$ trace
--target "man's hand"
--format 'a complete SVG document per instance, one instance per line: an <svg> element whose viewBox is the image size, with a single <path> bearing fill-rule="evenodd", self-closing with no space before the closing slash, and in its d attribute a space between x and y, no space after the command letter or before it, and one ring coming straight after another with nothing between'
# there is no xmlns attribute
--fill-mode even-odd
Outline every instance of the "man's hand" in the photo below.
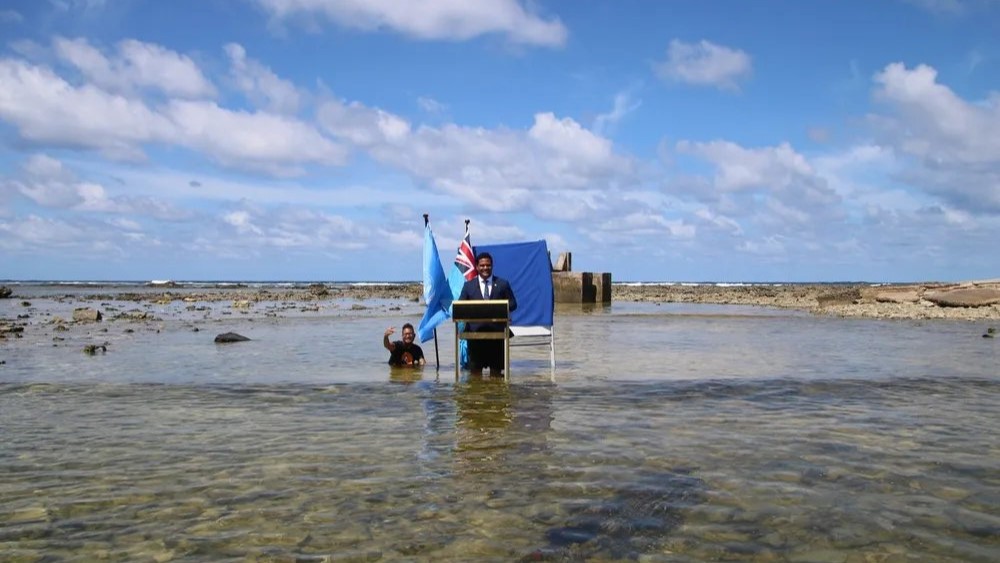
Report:
<svg viewBox="0 0 1000 563"><path fill-rule="evenodd" d="M390 335L394 334L395 330L394 327L390 326L386 330L384 334L383 342L383 346L389 351L393 351L394 346L390 340Z"/></svg>

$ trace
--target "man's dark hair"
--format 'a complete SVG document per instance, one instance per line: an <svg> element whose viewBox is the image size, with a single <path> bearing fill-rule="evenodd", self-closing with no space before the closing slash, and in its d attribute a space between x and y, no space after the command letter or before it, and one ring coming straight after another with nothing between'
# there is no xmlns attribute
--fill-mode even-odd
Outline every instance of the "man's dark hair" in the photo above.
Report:
<svg viewBox="0 0 1000 563"><path fill-rule="evenodd" d="M489 259L492 264L494 262L493 258L491 254L487 252L480 252L480 253L476 255L476 263L478 263L481 259L485 258Z"/></svg>
<svg viewBox="0 0 1000 563"><path fill-rule="evenodd" d="M415 333L415 331L413 325L410 323L406 323L402 326L402 330L405 331L408 327L410 330L414 330Z"/></svg>

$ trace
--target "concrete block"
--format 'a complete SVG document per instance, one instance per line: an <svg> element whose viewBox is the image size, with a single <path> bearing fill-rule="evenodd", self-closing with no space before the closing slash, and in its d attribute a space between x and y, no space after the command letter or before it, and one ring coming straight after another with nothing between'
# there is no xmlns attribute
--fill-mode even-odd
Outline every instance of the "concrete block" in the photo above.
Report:
<svg viewBox="0 0 1000 563"><path fill-rule="evenodd" d="M610 303L612 300L612 286L611 273L607 272L602 273L593 273L593 284L595 288L595 302L602 303Z"/></svg>
<svg viewBox="0 0 1000 563"><path fill-rule="evenodd" d="M552 274L554 294L556 303L593 303L598 302L611 303L611 273L567 272L557 271Z"/></svg>
<svg viewBox="0 0 1000 563"><path fill-rule="evenodd" d="M556 263L555 271L564 272L568 272L572 271L572 254L569 252L560 253Z"/></svg>

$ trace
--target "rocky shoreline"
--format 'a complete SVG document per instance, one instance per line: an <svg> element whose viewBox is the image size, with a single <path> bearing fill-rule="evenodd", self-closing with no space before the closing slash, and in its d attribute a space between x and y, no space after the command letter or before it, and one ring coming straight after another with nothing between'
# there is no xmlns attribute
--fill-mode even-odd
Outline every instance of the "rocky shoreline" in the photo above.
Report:
<svg viewBox="0 0 1000 563"><path fill-rule="evenodd" d="M179 319L231 314L270 317L325 311L360 315L371 314L372 302L383 301L377 307L399 310L399 303L419 304L423 290L418 282L392 284L331 286L317 284L296 288L270 288L235 286L187 288L174 286L117 289L98 287L99 293L52 293L28 300L18 295L16 288L0 287L0 339L21 338L30 327L45 327L41 332L67 330L69 326L119 320L137 322L163 321L165 317ZM704 285L674 284L613 284L613 301L626 302L727 304L783 308L807 311L817 315L885 319L1000 320L1000 279L957 283L932 283L899 285L794 283L790 284Z"/></svg>
<svg viewBox="0 0 1000 563"><path fill-rule="evenodd" d="M814 314L847 317L890 319L940 319L969 320L1000 319L1000 279L954 283L895 284L891 285L855 284L761 284L728 286L668 284L660 285L632 285L618 284L613 286L613 300L620 301L726 304L761 306L804 310Z"/></svg>

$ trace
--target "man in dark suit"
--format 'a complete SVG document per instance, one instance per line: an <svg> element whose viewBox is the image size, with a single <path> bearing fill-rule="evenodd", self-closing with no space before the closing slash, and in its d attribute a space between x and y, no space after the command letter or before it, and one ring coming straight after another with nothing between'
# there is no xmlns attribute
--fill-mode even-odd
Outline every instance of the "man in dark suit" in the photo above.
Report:
<svg viewBox="0 0 1000 563"><path fill-rule="evenodd" d="M483 252L477 255L476 260L477 277L464 283L458 300L508 300L510 313L517 308L516 298L508 281L493 275L493 260L491 254ZM489 367L491 376L501 375L504 364L503 340L473 340L468 340L469 367L474 375L481 375L484 367ZM465 331L480 332L502 332L505 328L503 324L493 323L469 323Z"/></svg>

